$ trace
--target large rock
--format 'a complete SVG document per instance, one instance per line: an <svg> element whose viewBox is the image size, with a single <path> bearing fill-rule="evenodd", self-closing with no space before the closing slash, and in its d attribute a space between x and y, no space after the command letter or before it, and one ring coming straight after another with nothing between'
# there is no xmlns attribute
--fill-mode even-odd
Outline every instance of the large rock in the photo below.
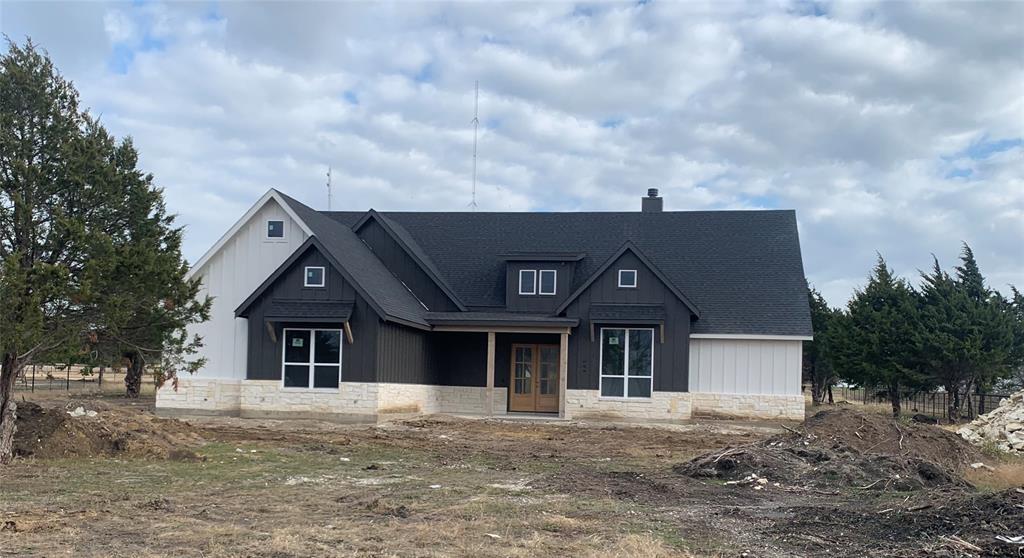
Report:
<svg viewBox="0 0 1024 558"><path fill-rule="evenodd" d="M1024 389L1001 401L998 407L989 413L980 416L975 420L957 431L960 436L973 444L979 445L992 444L999 449L1006 452L1024 454Z"/></svg>

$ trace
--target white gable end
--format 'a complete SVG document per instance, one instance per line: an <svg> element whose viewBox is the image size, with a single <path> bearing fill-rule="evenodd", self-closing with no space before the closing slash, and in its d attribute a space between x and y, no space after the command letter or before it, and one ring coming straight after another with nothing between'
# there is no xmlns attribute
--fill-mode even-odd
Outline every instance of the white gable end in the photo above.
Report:
<svg viewBox="0 0 1024 558"><path fill-rule="evenodd" d="M198 373L199 377L244 379L246 367L247 333L247 319L234 317L234 310L242 302L309 237L308 229L276 194L272 189L258 201L214 246L191 270L190 276L202 278L201 295L210 295L213 299L209 321L190 328L189 332L198 334L203 338L204 346L199 353L208 360ZM271 220L284 221L284 239L267 239L267 223Z"/></svg>

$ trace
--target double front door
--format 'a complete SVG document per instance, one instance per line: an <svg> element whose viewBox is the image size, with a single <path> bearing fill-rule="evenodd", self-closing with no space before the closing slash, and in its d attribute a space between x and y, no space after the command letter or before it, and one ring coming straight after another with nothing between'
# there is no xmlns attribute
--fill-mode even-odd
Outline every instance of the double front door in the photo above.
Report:
<svg viewBox="0 0 1024 558"><path fill-rule="evenodd" d="M512 348L509 411L532 412L558 412L559 404L559 379L558 375L559 365L559 346L539 344L514 344Z"/></svg>

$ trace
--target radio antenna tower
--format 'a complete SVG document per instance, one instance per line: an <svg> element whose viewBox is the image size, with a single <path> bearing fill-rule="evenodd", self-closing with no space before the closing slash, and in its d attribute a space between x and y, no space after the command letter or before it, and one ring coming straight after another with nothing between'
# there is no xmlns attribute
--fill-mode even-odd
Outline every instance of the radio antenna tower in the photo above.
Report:
<svg viewBox="0 0 1024 558"><path fill-rule="evenodd" d="M331 173L331 168L329 165L327 173L327 180L326 184L327 192L327 210L331 212L332 200L332 196Z"/></svg>
<svg viewBox="0 0 1024 558"><path fill-rule="evenodd" d="M474 116L472 120L473 128L473 143L472 166L472 196L470 206L475 212L477 207L476 194L477 157L477 149L478 127L479 122L478 117L479 87L478 79L475 83L474 112Z"/></svg>

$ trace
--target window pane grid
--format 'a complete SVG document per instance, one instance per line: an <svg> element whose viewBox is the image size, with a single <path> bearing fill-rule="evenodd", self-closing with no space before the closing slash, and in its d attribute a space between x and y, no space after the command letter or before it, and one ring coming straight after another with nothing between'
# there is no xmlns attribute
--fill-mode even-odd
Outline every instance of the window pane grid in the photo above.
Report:
<svg viewBox="0 0 1024 558"><path fill-rule="evenodd" d="M284 344L282 362L282 381L284 387L322 389L335 389L339 387L341 367L341 330L298 329L284 328Z"/></svg>
<svg viewBox="0 0 1024 558"><path fill-rule="evenodd" d="M629 398L630 397L647 398L651 396L653 377L653 329L625 329L601 328L601 342L600 395L604 397Z"/></svg>

